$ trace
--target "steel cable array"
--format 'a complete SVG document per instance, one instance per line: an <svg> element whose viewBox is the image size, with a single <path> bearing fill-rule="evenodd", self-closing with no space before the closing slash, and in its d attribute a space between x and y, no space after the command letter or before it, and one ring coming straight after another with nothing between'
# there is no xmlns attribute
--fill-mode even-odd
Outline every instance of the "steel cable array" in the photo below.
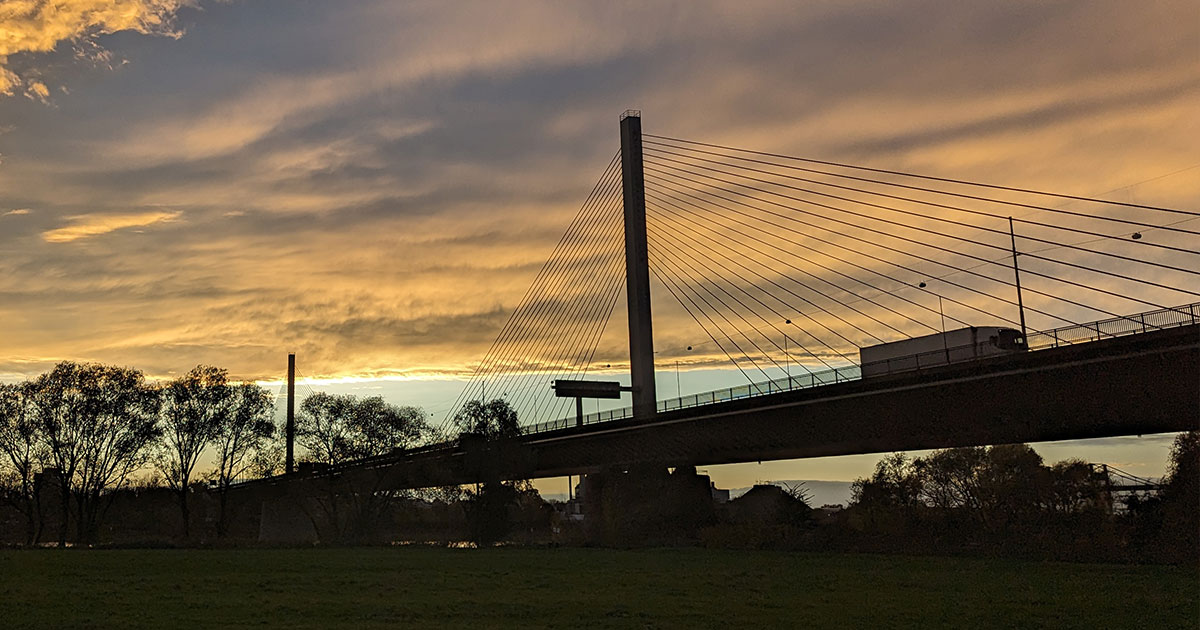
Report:
<svg viewBox="0 0 1200 630"><path fill-rule="evenodd" d="M730 364L750 382L778 379L793 366L818 383L821 371L856 364L861 347L968 326L1029 326L1030 331L1095 320L1098 314L1119 320L1148 307L1169 311L1200 295L1193 287L1200 272L1200 232L1184 224L1200 218L1197 212L809 159L647 134L643 137L650 272L706 337L717 353L661 350L660 361L687 356L690 366ZM572 400L554 398L549 381L586 375L623 289L624 260L619 155L612 160L442 423L445 432L465 402L504 397L526 425L570 416ZM1046 198L1078 208L1046 206Z"/></svg>
<svg viewBox="0 0 1200 630"><path fill-rule="evenodd" d="M1200 294L1190 288L1199 272L1197 231L1178 225L1200 217L1198 212L987 184L801 158L648 134L644 140L652 271L731 363L753 383L751 372L778 379L783 341L792 343L801 369L850 363L860 346L938 332L946 325L1019 325L1012 249L1016 246L1023 286L1025 315L1033 315L1032 326L1073 325L1095 318L1096 313L1118 318L1147 306L1164 310ZM1093 224L1131 226L1161 238L1106 234ZM1030 196L1092 205L1086 213L1031 202ZM1009 233L1009 216L996 212L998 207L1046 216L1010 218L1022 231ZM1158 212L1186 217L1164 225L1152 221ZM1071 234L1094 237L1082 243L1064 242ZM1047 245L1038 249L1010 245L1014 243ZM955 216L974 216L972 223Z"/></svg>
<svg viewBox="0 0 1200 630"><path fill-rule="evenodd" d="M468 401L503 399L517 412L518 419L525 424L562 414L569 400L554 398L549 382L557 378L578 378L586 374L606 324L621 292L624 264L621 248L621 174L618 156L613 157L553 251L439 426L441 433L449 435L456 415Z"/></svg>

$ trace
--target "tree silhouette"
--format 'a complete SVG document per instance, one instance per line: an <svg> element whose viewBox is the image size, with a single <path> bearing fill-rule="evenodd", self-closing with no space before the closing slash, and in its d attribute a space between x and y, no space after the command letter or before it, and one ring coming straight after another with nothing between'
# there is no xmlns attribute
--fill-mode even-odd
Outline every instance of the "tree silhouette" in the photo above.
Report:
<svg viewBox="0 0 1200 630"><path fill-rule="evenodd" d="M378 396L360 399L352 395L333 395L321 392L305 398L297 418L296 441L307 450L312 461L332 464L379 455L396 448L408 448L425 436L429 430L425 414L420 408L391 405Z"/></svg>
<svg viewBox="0 0 1200 630"><path fill-rule="evenodd" d="M390 405L380 397L359 399L354 396L318 393L306 398L297 417L296 441L307 450L310 461L333 465L383 454L413 446L431 431L421 408ZM365 474L332 474L324 477L326 492L324 497L315 497L321 512L320 516L309 514L316 528L342 540L364 541L375 532L375 526L386 511L403 492L385 489L383 474L369 472Z"/></svg>
<svg viewBox="0 0 1200 630"><path fill-rule="evenodd" d="M39 488L35 480L35 468L45 457L45 448L30 398L33 386L27 382L19 384L0 384L0 486L8 486L6 494L10 503L15 506L26 520L26 544L34 544L40 536L38 493Z"/></svg>
<svg viewBox="0 0 1200 630"><path fill-rule="evenodd" d="M230 388L227 411L219 425L213 440L217 461L215 480L219 495L218 536L222 537L226 534L228 494L229 486L253 465L255 454L268 445L275 431L272 415L274 410L273 398L267 390L252 383L244 383Z"/></svg>
<svg viewBox="0 0 1200 630"><path fill-rule="evenodd" d="M160 435L157 420L159 400L157 391L147 385L140 371L120 367L62 362L34 382L34 404L40 428L47 444L49 459L57 468L62 496L62 522L59 534L59 545L65 546L72 497L76 507L77 542L91 543L95 535L101 510L101 495L123 485L132 473L148 464L152 444Z"/></svg>
<svg viewBox="0 0 1200 630"><path fill-rule="evenodd" d="M514 458L513 440L522 435L516 411L504 399L494 399L487 402L477 400L466 403L454 418L454 426L462 432L460 439L468 452L468 458L477 469L483 481L467 494L467 509L472 538L480 546L490 545L503 539L510 532L509 508L515 504L521 492L531 487L528 480L504 480L500 471L505 462Z"/></svg>
<svg viewBox="0 0 1200 630"><path fill-rule="evenodd" d="M166 384L161 390L161 405L160 416L163 433L162 444L156 464L171 489L177 494L181 511L184 538L190 537L190 517L188 500L193 472L201 456L218 435L229 418L232 391L227 382L227 372L223 369L207 366L198 366L186 374Z"/></svg>
<svg viewBox="0 0 1200 630"><path fill-rule="evenodd" d="M494 399L488 402L476 400L470 401L454 416L454 425L461 431L479 436L486 440L491 441L519 437L521 433L516 412L504 399Z"/></svg>
<svg viewBox="0 0 1200 630"><path fill-rule="evenodd" d="M77 468L83 459L87 437L98 411L97 401L100 396L100 366L61 362L33 382L32 399L38 423L48 450L48 460L56 470L61 512L58 542L60 547L65 547L70 517L70 499Z"/></svg>

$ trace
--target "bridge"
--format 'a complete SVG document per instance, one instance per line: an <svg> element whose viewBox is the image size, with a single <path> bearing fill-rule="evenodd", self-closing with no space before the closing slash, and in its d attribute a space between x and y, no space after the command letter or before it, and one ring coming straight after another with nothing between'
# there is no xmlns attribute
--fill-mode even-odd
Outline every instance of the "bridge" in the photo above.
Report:
<svg viewBox="0 0 1200 630"><path fill-rule="evenodd" d="M318 474L287 474L253 484L293 488L330 475L368 480L372 488L415 488L478 482L486 472L508 478L539 478L642 466L687 466L976 445L1145 434L1200 429L1200 231L1188 226L1199 212L974 182L798 157L642 133L640 113L628 111L620 120L621 146L440 426L444 442L322 469ZM1015 351L979 354L974 347L927 349L873 366L865 378L861 350L915 338L948 340L947 330L996 325L1020 332ZM521 437L497 445L457 438L455 413L470 400L486 400L502 397L523 421ZM631 405L584 415L577 401L555 397L549 382L579 380L597 374L627 373ZM731 367L745 383L711 392L660 400L655 368L673 363L678 368ZM692 324L703 340L655 350L650 280L675 300L654 310ZM628 355L601 343L624 292Z"/></svg>

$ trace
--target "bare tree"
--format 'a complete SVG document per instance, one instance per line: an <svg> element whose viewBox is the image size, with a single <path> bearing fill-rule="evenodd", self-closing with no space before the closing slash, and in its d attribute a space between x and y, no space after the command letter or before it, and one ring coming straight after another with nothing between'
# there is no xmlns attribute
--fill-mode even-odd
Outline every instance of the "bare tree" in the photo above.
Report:
<svg viewBox="0 0 1200 630"><path fill-rule="evenodd" d="M230 392L228 412L219 426L213 441L217 455L216 483L220 498L220 509L218 521L218 536L224 536L226 527L227 494L231 484L255 465L255 455L266 447L270 447L275 428L272 418L274 407L273 397L267 390L252 383L244 383L231 388Z"/></svg>
<svg viewBox="0 0 1200 630"><path fill-rule="evenodd" d="M19 384L0 384L0 477L8 477L11 481L10 501L26 519L26 544L35 544L40 537L41 524L38 486L35 475L35 467L45 456L41 433L30 401L33 386L27 382Z"/></svg>
<svg viewBox="0 0 1200 630"><path fill-rule="evenodd" d="M127 482L131 474L147 465L152 457L153 445L162 433L158 425L159 398L157 389L148 386L141 371L113 366L94 366L99 375L99 399L91 403L96 412L88 417L91 424L85 428L82 454L72 485L78 512L78 540L84 543L94 542L100 516L103 510L102 499L104 494L120 488Z"/></svg>
<svg viewBox="0 0 1200 630"><path fill-rule="evenodd" d="M297 419L296 436L297 442L308 451L314 461L331 464L383 454L395 448L408 448L425 436L429 429L423 410L413 407L390 405L379 396L359 399L351 395L334 395L318 393L304 399Z"/></svg>
<svg viewBox="0 0 1200 630"><path fill-rule="evenodd" d="M390 405L380 397L361 399L348 395L333 395L318 393L306 399L297 418L296 439L313 460L331 465L387 453L395 449L409 448L428 435L429 427L424 413L420 408ZM323 521L327 531L342 539L351 538L363 540L374 531L373 526L400 494L390 489L383 474L369 473L363 475L327 476L327 496L317 499L323 518L319 519L310 514L319 532L323 529L317 524Z"/></svg>
<svg viewBox="0 0 1200 630"><path fill-rule="evenodd" d="M229 417L232 390L227 381L227 373L224 369L208 366L197 366L185 375L166 384L161 391L162 402L160 415L163 437L156 464L169 486L178 495L182 517L184 538L190 537L190 517L188 500L193 472L202 454L217 437Z"/></svg>
<svg viewBox="0 0 1200 630"><path fill-rule="evenodd" d="M98 407L99 393L99 366L62 362L33 381L32 400L37 422L48 451L47 461L54 469L58 485L61 513L58 541L60 547L65 547L70 517L70 500L73 480L84 454L84 445Z"/></svg>
<svg viewBox="0 0 1200 630"><path fill-rule="evenodd" d="M151 445L159 434L157 423L158 392L147 386L141 372L132 369L99 365L62 362L34 381L32 399L38 424L47 448L47 459L57 470L62 502L62 522L59 534L59 545L65 546L72 497L76 506L77 541L89 543L96 532L103 494L124 484L131 473L147 464Z"/></svg>

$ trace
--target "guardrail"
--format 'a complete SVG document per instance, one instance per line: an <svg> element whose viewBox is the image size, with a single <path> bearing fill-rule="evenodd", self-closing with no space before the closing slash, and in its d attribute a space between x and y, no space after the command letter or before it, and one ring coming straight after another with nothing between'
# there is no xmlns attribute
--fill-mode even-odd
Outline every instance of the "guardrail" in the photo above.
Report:
<svg viewBox="0 0 1200 630"><path fill-rule="evenodd" d="M739 386L658 401L657 408L658 413L693 407L800 389L804 389L858 379L862 375L857 364L841 367ZM625 407L617 409L586 414L582 419L582 425L587 425L632 418L632 407ZM579 418L573 416L562 419L540 423L523 427L523 433L530 434L572 427L580 426Z"/></svg>
<svg viewBox="0 0 1200 630"><path fill-rule="evenodd" d="M1200 323L1200 302L1180 306L1156 310L1129 316L1118 317L1085 324L1068 326L1050 330L1030 333L1027 342L1030 350L1058 347L1108 338Z"/></svg>

